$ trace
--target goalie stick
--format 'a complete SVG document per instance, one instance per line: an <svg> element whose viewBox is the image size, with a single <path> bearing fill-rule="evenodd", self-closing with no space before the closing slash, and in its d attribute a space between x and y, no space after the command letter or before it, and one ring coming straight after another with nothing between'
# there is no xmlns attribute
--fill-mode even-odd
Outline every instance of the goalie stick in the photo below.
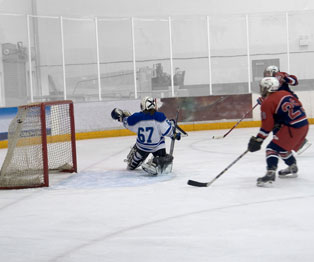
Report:
<svg viewBox="0 0 314 262"><path fill-rule="evenodd" d="M201 187L207 187L209 186L223 174L231 167L237 162L248 152L249 152L248 149L239 156L230 164L221 172L213 179L209 182L200 182L192 180L188 180L187 184L192 186Z"/></svg>
<svg viewBox="0 0 314 262"><path fill-rule="evenodd" d="M180 134L181 132L184 136L188 136L188 133L184 130L178 125L176 125L176 129L180 131Z"/></svg>
<svg viewBox="0 0 314 262"><path fill-rule="evenodd" d="M178 108L174 124L174 127L173 134L175 134L177 127L178 129L178 124L177 126L178 119L180 108ZM173 155L175 140L175 138L172 138L170 148L170 152L168 153L172 156Z"/></svg>
<svg viewBox="0 0 314 262"><path fill-rule="evenodd" d="M228 135L232 130L238 126L240 122L242 122L243 119L256 108L259 104L257 103L253 106L255 107L253 107L247 112L245 114L231 129L223 135L221 136L213 136L212 139L222 139Z"/></svg>

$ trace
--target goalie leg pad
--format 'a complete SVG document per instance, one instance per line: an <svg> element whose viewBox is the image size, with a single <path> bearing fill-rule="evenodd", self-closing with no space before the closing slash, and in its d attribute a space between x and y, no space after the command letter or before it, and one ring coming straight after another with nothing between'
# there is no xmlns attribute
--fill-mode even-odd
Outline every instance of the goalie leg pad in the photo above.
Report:
<svg viewBox="0 0 314 262"><path fill-rule="evenodd" d="M152 159L146 163L143 163L142 166L143 170L152 175L157 175L170 173L172 170L172 168L173 156L167 154L164 156L157 156Z"/></svg>
<svg viewBox="0 0 314 262"><path fill-rule="evenodd" d="M156 164L159 168L161 173L165 173L166 169L167 171L169 166L173 167L172 166L173 158L174 157L169 154L165 154L167 155L162 157L158 156L153 159L154 164L155 162Z"/></svg>
<svg viewBox="0 0 314 262"><path fill-rule="evenodd" d="M128 164L126 169L133 170L140 166L147 157L149 153L139 150L136 146L135 144L132 149L130 151L127 157L126 161Z"/></svg>

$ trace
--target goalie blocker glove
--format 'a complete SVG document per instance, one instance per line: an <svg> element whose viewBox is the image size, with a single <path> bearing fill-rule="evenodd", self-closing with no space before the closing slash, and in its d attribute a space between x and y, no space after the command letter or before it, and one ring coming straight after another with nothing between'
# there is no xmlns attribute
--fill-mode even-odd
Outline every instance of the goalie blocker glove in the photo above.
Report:
<svg viewBox="0 0 314 262"><path fill-rule="evenodd" d="M261 146L263 142L263 139L259 137L254 137L253 135L250 139L248 146L248 151L253 152L255 152L261 149Z"/></svg>
<svg viewBox="0 0 314 262"><path fill-rule="evenodd" d="M171 138L176 140L180 140L181 138L181 133L174 133L172 137Z"/></svg>
<svg viewBox="0 0 314 262"><path fill-rule="evenodd" d="M123 110L122 110L118 108L114 108L111 113L111 117L115 120L119 120L117 121L122 122L123 118L127 117L131 115L130 112Z"/></svg>

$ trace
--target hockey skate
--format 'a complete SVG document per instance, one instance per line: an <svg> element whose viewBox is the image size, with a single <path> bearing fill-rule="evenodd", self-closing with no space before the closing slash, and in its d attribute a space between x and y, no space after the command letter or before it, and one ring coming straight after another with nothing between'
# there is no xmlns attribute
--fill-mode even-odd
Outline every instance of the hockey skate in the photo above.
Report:
<svg viewBox="0 0 314 262"><path fill-rule="evenodd" d="M276 171L274 170L267 170L267 171L266 175L257 179L257 186L263 187L266 184L270 184L275 181L275 179Z"/></svg>
<svg viewBox="0 0 314 262"><path fill-rule="evenodd" d="M151 159L145 163L142 164L142 169L149 174L154 176L158 175L159 171L157 164L153 162L153 158Z"/></svg>
<svg viewBox="0 0 314 262"><path fill-rule="evenodd" d="M142 169L151 175L155 175L166 174L170 173L172 170L172 166L173 156L172 156L168 154L166 156L162 157L160 157L158 156L151 159L146 163L143 163L142 165Z"/></svg>
<svg viewBox="0 0 314 262"><path fill-rule="evenodd" d="M295 163L291 165L286 168L279 171L278 174L279 178L294 178L298 176L297 171L298 173L298 168L296 164Z"/></svg>

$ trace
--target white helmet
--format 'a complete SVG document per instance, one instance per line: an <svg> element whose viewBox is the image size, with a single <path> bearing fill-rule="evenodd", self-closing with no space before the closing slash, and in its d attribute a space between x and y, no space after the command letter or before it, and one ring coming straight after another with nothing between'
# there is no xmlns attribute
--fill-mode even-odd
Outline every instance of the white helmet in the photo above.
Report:
<svg viewBox="0 0 314 262"><path fill-rule="evenodd" d="M157 110L157 106L156 99L146 96L148 97L144 97L141 102L141 110L144 111L153 110L151 109L156 110Z"/></svg>
<svg viewBox="0 0 314 262"><path fill-rule="evenodd" d="M278 67L274 65L271 65L267 67L266 68L264 71L264 77L271 77L275 76L275 74L279 72L279 68Z"/></svg>
<svg viewBox="0 0 314 262"><path fill-rule="evenodd" d="M260 82L260 92L263 97L264 97L270 92L276 92L278 89L280 84L277 78L275 77L264 77Z"/></svg>

